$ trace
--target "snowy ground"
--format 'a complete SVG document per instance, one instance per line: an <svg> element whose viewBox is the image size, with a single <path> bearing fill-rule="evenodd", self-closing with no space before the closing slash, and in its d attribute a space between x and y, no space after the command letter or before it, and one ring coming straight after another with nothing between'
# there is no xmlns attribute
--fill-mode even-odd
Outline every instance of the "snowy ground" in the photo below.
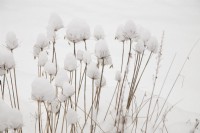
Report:
<svg viewBox="0 0 200 133"><path fill-rule="evenodd" d="M165 31L164 52L162 64L159 77L158 90L164 78L164 75L175 53L177 53L175 64L165 87L165 92L162 97L165 97L171 86L181 66L194 42L200 38L200 1L196 0L152 0L148 1L120 0L102 0L94 1L90 0L82 1L73 0L69 1L61 0L56 1L50 0L45 0L41 1L37 0L0 0L0 44L4 44L5 40L5 36L8 31L14 31L19 39L20 43L20 47L15 52L16 57L19 92L22 111L24 115L25 123L24 133L32 133L34 120L31 114L33 114L35 105L31 99L30 93L32 80L37 76L37 68L32 53L32 48L39 33L45 33L49 15L53 12L58 13L61 17L66 25L72 18L83 18L88 22L92 30L95 25L99 24L103 26L106 34L106 39L109 44L109 48L116 50L111 50L114 66L114 70L109 70L109 72L114 74L114 72L119 66L119 54L121 50L121 46L118 42L114 40L114 35L118 25L123 23L127 20L131 19L138 25L142 26L150 30L152 34L160 40L163 31ZM199 84L200 74L200 65L199 61L200 53L200 46L197 45L186 66L180 78L175 87L175 89L169 100L171 104L181 100L174 112L169 119L172 119L175 123L185 122L190 119L199 118L200 108L199 102L200 100L199 94L200 94ZM57 44L58 57L58 61L61 67L63 66L63 60L67 52L70 48L66 41L59 40ZM142 82L141 90L149 92L153 82L148 80L153 78L152 71L154 71L154 67L149 67L151 73L147 73ZM115 76L108 76L108 87L105 89L113 88L113 82L109 82ZM94 42L92 38L89 42L89 49L92 50L94 46ZM108 91L103 95L105 98L109 95ZM106 102L107 98L102 102ZM174 121L174 116L176 117Z"/></svg>

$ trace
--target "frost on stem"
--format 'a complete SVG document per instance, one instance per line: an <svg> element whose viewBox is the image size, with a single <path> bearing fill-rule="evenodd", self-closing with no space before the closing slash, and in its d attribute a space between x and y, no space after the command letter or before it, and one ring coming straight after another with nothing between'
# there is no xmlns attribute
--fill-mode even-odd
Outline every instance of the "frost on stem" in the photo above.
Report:
<svg viewBox="0 0 200 133"><path fill-rule="evenodd" d="M46 51L42 51L39 55L38 62L38 66L44 66L48 60L48 56Z"/></svg>
<svg viewBox="0 0 200 133"><path fill-rule="evenodd" d="M64 27L62 20L58 14L54 13L52 13L49 19L49 21L47 29L54 31L54 32L59 30L60 29Z"/></svg>
<svg viewBox="0 0 200 133"><path fill-rule="evenodd" d="M59 87L63 87L62 86L64 82L69 82L69 80L68 76L67 71L63 69L59 69L55 78L55 86Z"/></svg>
<svg viewBox="0 0 200 133"><path fill-rule="evenodd" d="M124 25L120 25L117 29L115 36L115 39L119 40L120 42L124 42L126 39L124 33Z"/></svg>
<svg viewBox="0 0 200 133"><path fill-rule="evenodd" d="M137 29L135 23L133 21L129 20L125 23L124 28L124 33L123 33L126 40L131 40L139 38L138 37Z"/></svg>
<svg viewBox="0 0 200 133"><path fill-rule="evenodd" d="M5 131L7 129L18 129L22 127L23 125L23 120L21 112L16 109L13 109L8 106L3 100L0 100L0 107L1 111L0 116L0 131Z"/></svg>
<svg viewBox="0 0 200 133"><path fill-rule="evenodd" d="M95 54L98 59L102 59L110 56L110 54L109 50L107 46L107 44L105 40L101 40L97 41L97 42L95 46Z"/></svg>
<svg viewBox="0 0 200 133"><path fill-rule="evenodd" d="M74 87L70 84L68 82L64 82L66 83L63 83L62 90L63 88L62 92L63 90L63 95L67 97L68 98L72 96L73 94L74 96L75 91Z"/></svg>
<svg viewBox="0 0 200 133"><path fill-rule="evenodd" d="M35 47L41 50L40 51L43 51L47 47L49 46L49 43L47 37L44 34L41 33L41 34L38 35L37 40L34 46ZM39 53L35 51L36 53ZM35 49L36 50L36 49ZM39 50L38 51L39 51ZM36 54L37 55L37 54Z"/></svg>
<svg viewBox="0 0 200 133"><path fill-rule="evenodd" d="M147 48L150 52L155 53L159 52L158 51L158 46L159 48L158 43L158 42L156 38L155 37L151 37L147 43Z"/></svg>
<svg viewBox="0 0 200 133"><path fill-rule="evenodd" d="M13 50L18 47L18 38L17 40L16 36L14 32L9 32L8 34L7 32L6 39L6 45L8 49L12 51Z"/></svg>
<svg viewBox="0 0 200 133"><path fill-rule="evenodd" d="M83 54L83 60L85 64L90 64L90 63L92 59L91 58L91 54L89 52L85 51Z"/></svg>
<svg viewBox="0 0 200 133"><path fill-rule="evenodd" d="M77 60L82 61L83 59L83 55L84 51L80 50L78 50L77 53Z"/></svg>
<svg viewBox="0 0 200 133"><path fill-rule="evenodd" d="M90 78L95 80L100 78L100 74L99 70L96 65L95 63L91 63L88 65L87 72L87 76Z"/></svg>
<svg viewBox="0 0 200 133"><path fill-rule="evenodd" d="M77 67L77 61L74 55L70 53L66 55L64 63L64 69L70 71L70 72L74 71Z"/></svg>
<svg viewBox="0 0 200 133"><path fill-rule="evenodd" d="M49 82L47 79L43 78L36 78L32 83L32 89L31 96L32 94L32 99L38 101L48 101L50 102L54 100L56 95L56 93L53 87Z"/></svg>
<svg viewBox="0 0 200 133"><path fill-rule="evenodd" d="M96 40L100 40L105 38L105 34L103 29L102 26L98 25L94 28L94 31L93 35Z"/></svg>
<svg viewBox="0 0 200 133"><path fill-rule="evenodd" d="M56 68L55 64L49 61L45 64L44 69L49 75L54 75L55 77L56 72Z"/></svg>
<svg viewBox="0 0 200 133"><path fill-rule="evenodd" d="M77 112L70 108L69 109L67 113L67 119L68 125L75 124L78 122L78 117Z"/></svg>
<svg viewBox="0 0 200 133"><path fill-rule="evenodd" d="M115 76L115 80L118 82L120 82L122 78L121 72L120 71L116 71Z"/></svg>
<svg viewBox="0 0 200 133"><path fill-rule="evenodd" d="M134 50L138 53L140 54L144 52L145 48L143 39L142 41L140 38L135 45L135 49Z"/></svg>
<svg viewBox="0 0 200 133"><path fill-rule="evenodd" d="M66 34L67 39L72 42L75 43L82 41L88 40L90 36L90 30L89 26L84 20L80 19L73 19L68 25L67 27Z"/></svg>
<svg viewBox="0 0 200 133"><path fill-rule="evenodd" d="M97 88L100 88L100 84L102 88L103 87L106 86L106 80L103 76L101 81L101 78L100 78L96 80L95 79L95 84Z"/></svg>

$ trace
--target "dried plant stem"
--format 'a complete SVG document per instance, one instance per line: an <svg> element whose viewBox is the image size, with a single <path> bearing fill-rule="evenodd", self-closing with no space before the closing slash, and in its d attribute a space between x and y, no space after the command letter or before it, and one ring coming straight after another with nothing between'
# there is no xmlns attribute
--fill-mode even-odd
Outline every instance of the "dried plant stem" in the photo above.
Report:
<svg viewBox="0 0 200 133"><path fill-rule="evenodd" d="M116 86L112 97L108 108L106 112L106 114L104 118L104 122L105 121L108 113L111 105L116 92L119 85L119 83L118 81Z"/></svg>
<svg viewBox="0 0 200 133"><path fill-rule="evenodd" d="M86 73L87 71L87 65L86 63L85 70L85 75L84 73L85 78L84 89L84 108L85 114L84 112L85 116L85 123L86 121L86 110L87 112L86 103L86 93L87 79Z"/></svg>
<svg viewBox="0 0 200 133"><path fill-rule="evenodd" d="M45 103L44 101L43 103L46 111L47 117L47 124L46 129L47 127L47 131L48 133L50 128L51 133L52 133L52 127L49 125L51 125L51 121L50 117L49 112Z"/></svg>
<svg viewBox="0 0 200 133"><path fill-rule="evenodd" d="M4 97L5 87L5 82L6 74L4 74L3 77L3 83L2 94L2 98L4 101Z"/></svg>
<svg viewBox="0 0 200 133"><path fill-rule="evenodd" d="M175 54L171 63L170 62L170 66L167 72L164 80L160 90L158 96L156 100L156 104L155 102L152 112L150 116L150 120L151 120L155 110L156 106L158 103L158 99L159 99L162 92L167 79L173 64L176 56L176 54Z"/></svg>
<svg viewBox="0 0 200 133"><path fill-rule="evenodd" d="M82 40L84 41L85 47L85 51L87 51L87 48L86 39Z"/></svg>
<svg viewBox="0 0 200 133"><path fill-rule="evenodd" d="M93 125L93 111L94 97L94 79L92 79L92 97L91 101L92 99L91 112L91 126L90 133L93 133L94 128Z"/></svg>
<svg viewBox="0 0 200 133"><path fill-rule="evenodd" d="M18 92L17 84L16 77L16 72L14 67L13 72L14 70L14 76L15 90L16 95L17 105L18 109L20 109L19 103Z"/></svg>
<svg viewBox="0 0 200 133"><path fill-rule="evenodd" d="M122 42L123 44L122 56L121 67L121 73L123 69L124 56L124 45L125 41Z"/></svg>
<svg viewBox="0 0 200 133"><path fill-rule="evenodd" d="M41 124L41 104L39 100L38 103L38 123L39 133L42 133Z"/></svg>
<svg viewBox="0 0 200 133"><path fill-rule="evenodd" d="M163 110L168 99L172 91L173 90L176 83L179 78L180 75L186 64L189 59L189 58L191 55L194 49L198 43L200 39L198 39L194 44L190 50L182 66L181 67L181 68L172 86L164 102L163 106L162 106L157 118L156 119L153 126L154 127Z"/></svg>
<svg viewBox="0 0 200 133"><path fill-rule="evenodd" d="M16 102L15 99L16 101L15 97L14 88L13 81L11 73L11 71L9 71L10 76L10 80L11 84L12 92L14 102L14 106L16 109Z"/></svg>
<svg viewBox="0 0 200 133"><path fill-rule="evenodd" d="M11 93L9 83L7 77L6 78L7 85L9 93L9 94L11 105L12 109L13 107L13 103Z"/></svg>
<svg viewBox="0 0 200 133"><path fill-rule="evenodd" d="M63 133L64 126L65 118L66 120L67 107L69 103L70 102L64 102L64 113L62 123L61 133ZM67 128L67 127L66 126L66 128Z"/></svg>

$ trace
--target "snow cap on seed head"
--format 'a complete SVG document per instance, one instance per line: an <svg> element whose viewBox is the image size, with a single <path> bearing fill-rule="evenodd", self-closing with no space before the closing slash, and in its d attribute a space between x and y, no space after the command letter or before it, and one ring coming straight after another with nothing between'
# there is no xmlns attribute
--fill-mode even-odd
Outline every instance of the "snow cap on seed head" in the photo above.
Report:
<svg viewBox="0 0 200 133"><path fill-rule="evenodd" d="M144 52L145 49L144 42L143 40L139 39L135 45L135 51L140 54Z"/></svg>
<svg viewBox="0 0 200 133"><path fill-rule="evenodd" d="M131 20L129 20L125 23L124 28L124 35L126 39L127 40L129 40L132 39L130 40L135 39L138 37L137 30L135 23Z"/></svg>
<svg viewBox="0 0 200 133"><path fill-rule="evenodd" d="M47 51L44 51L40 52L38 60L38 66L44 66L48 60L48 58Z"/></svg>
<svg viewBox="0 0 200 133"><path fill-rule="evenodd" d="M6 45L9 50L13 50L18 47L18 38L17 40L16 36L14 32L8 32L6 36Z"/></svg>
<svg viewBox="0 0 200 133"><path fill-rule="evenodd" d="M62 28L64 27L62 20L58 14L54 13L52 13L49 19L48 27L46 28L50 29L55 32L56 31L57 31Z"/></svg>
<svg viewBox="0 0 200 133"><path fill-rule="evenodd" d="M101 81L101 76L99 79L95 80L95 84L97 88L98 87L99 89L101 83L101 87L104 87L106 84L106 80L103 76Z"/></svg>
<svg viewBox="0 0 200 133"><path fill-rule="evenodd" d="M73 86L67 82L64 82L62 87L63 91L63 95L67 97L67 98L72 96L75 92L75 90Z"/></svg>
<svg viewBox="0 0 200 133"><path fill-rule="evenodd" d="M48 40L46 36L44 34L40 33L37 38L37 40L35 44L35 47L37 47L41 49L41 50L48 46L49 44Z"/></svg>
<svg viewBox="0 0 200 133"><path fill-rule="evenodd" d="M56 65L50 61L49 61L45 64L44 68L46 72L50 75L55 75L56 73Z"/></svg>
<svg viewBox="0 0 200 133"><path fill-rule="evenodd" d="M100 75L99 70L96 65L96 64L92 62L92 63L89 64L87 68L87 76L90 78L95 80L100 78Z"/></svg>
<svg viewBox="0 0 200 133"><path fill-rule="evenodd" d="M90 35L90 30L89 26L84 20L80 19L73 19L68 25L67 27L66 34L67 39L72 42L75 43L89 39Z"/></svg>
<svg viewBox="0 0 200 133"><path fill-rule="evenodd" d="M78 122L78 116L76 111L70 108L69 109L67 113L67 119L68 125L75 124Z"/></svg>
<svg viewBox="0 0 200 133"><path fill-rule="evenodd" d="M70 71L70 72L75 70L77 67L77 61L74 55L70 53L68 53L65 58L64 65L64 69Z"/></svg>
<svg viewBox="0 0 200 133"><path fill-rule="evenodd" d="M90 64L90 63L92 59L91 58L91 54L89 52L85 51L83 54L83 60L85 64Z"/></svg>
<svg viewBox="0 0 200 133"><path fill-rule="evenodd" d="M83 59L83 55L84 51L80 50L78 50L77 53L77 60L82 61Z"/></svg>
<svg viewBox="0 0 200 133"><path fill-rule="evenodd" d="M103 29L102 26L98 25L94 28L94 31L93 35L96 40L100 40L105 38L105 34Z"/></svg>
<svg viewBox="0 0 200 133"><path fill-rule="evenodd" d="M64 82L69 82L69 77L68 79L67 71L63 69L59 69L55 78L55 86L59 87L63 87L62 86Z"/></svg>
<svg viewBox="0 0 200 133"><path fill-rule="evenodd" d="M117 29L115 36L115 40L116 39L122 42L126 40L126 39L124 35L124 25L120 25Z"/></svg>
<svg viewBox="0 0 200 133"><path fill-rule="evenodd" d="M32 99L38 101L46 101L50 102L54 100L56 95L55 91L53 87L48 80L42 77L38 78L36 78L32 83L32 89L31 96L32 94Z"/></svg>
<svg viewBox="0 0 200 133"><path fill-rule="evenodd" d="M105 40L98 40L95 46L95 53L96 57L100 59L105 58L109 56L110 56L110 54L107 44Z"/></svg>
<svg viewBox="0 0 200 133"><path fill-rule="evenodd" d="M156 38L155 37L151 37L147 43L147 48L150 52L155 53L157 53L158 49L159 45L158 47L158 42Z"/></svg>
<svg viewBox="0 0 200 133"><path fill-rule="evenodd" d="M151 36L150 32L142 27L141 26L138 30L139 34L139 38L143 41L145 46L146 46L146 44L151 37Z"/></svg>

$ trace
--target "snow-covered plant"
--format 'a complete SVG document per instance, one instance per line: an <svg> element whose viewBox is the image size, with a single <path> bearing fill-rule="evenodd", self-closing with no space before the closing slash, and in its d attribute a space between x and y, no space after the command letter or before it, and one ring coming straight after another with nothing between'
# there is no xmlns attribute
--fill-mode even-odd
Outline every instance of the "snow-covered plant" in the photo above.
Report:
<svg viewBox="0 0 200 133"><path fill-rule="evenodd" d="M103 76L102 78L100 78L96 80L95 79L95 84L97 88L106 86L106 80Z"/></svg>
<svg viewBox="0 0 200 133"><path fill-rule="evenodd" d="M110 56L110 54L107 44L105 40L101 40L97 41L97 42L95 46L95 54L98 59L102 59Z"/></svg>
<svg viewBox="0 0 200 133"><path fill-rule="evenodd" d="M40 78L36 78L32 83L32 88L31 95L33 100L38 101L48 101L50 102L54 100L56 95L55 91L53 87L49 82L48 80L42 77Z"/></svg>
<svg viewBox="0 0 200 133"><path fill-rule="evenodd" d="M105 34L103 29L102 26L98 25L96 26L95 26L93 35L96 40L100 40L105 38Z"/></svg>
<svg viewBox="0 0 200 133"><path fill-rule="evenodd" d="M55 78L55 86L59 87L63 87L62 86L64 82L69 82L69 80L68 76L67 71L63 69L59 69Z"/></svg>
<svg viewBox="0 0 200 133"><path fill-rule="evenodd" d="M120 71L116 71L115 76L115 80L118 82L120 82L122 78L122 75Z"/></svg>
<svg viewBox="0 0 200 133"><path fill-rule="evenodd" d="M137 38L138 36L137 30L136 26L134 22L130 20L129 20L125 23L124 28L124 36L126 40L132 40Z"/></svg>
<svg viewBox="0 0 200 133"><path fill-rule="evenodd" d="M84 20L80 19L73 19L68 25L67 27L66 34L67 39L72 42L75 43L89 39L90 35L90 30L88 25Z"/></svg>
<svg viewBox="0 0 200 133"><path fill-rule="evenodd" d="M42 50L38 47L34 45L33 48L33 55L35 60L37 56L38 58L39 56L39 55L41 51Z"/></svg>
<svg viewBox="0 0 200 133"><path fill-rule="evenodd" d="M155 53L157 53L159 45L158 46L158 42L156 38L155 37L151 37L148 41L147 44L147 48L150 52Z"/></svg>
<svg viewBox="0 0 200 133"><path fill-rule="evenodd" d="M48 59L48 56L46 51L41 51L43 52L40 52L38 60L38 66L43 66L47 63Z"/></svg>
<svg viewBox="0 0 200 133"><path fill-rule="evenodd" d="M37 40L34 46L34 50L35 52L33 53L38 53L38 49L36 48L39 48L41 52L42 50L43 52L44 48L46 48L49 44L47 37L43 34L42 33L38 35Z"/></svg>
<svg viewBox="0 0 200 133"><path fill-rule="evenodd" d="M52 13L49 19L48 28L47 26L48 29L53 31L57 31L62 28L64 27L62 20L58 14L54 13Z"/></svg>
<svg viewBox="0 0 200 133"><path fill-rule="evenodd" d="M76 56L77 60L82 61L83 60L83 56L84 52L85 51L79 50L77 52L77 58Z"/></svg>
<svg viewBox="0 0 200 133"><path fill-rule="evenodd" d="M7 129L11 129L16 130L22 128L23 124L23 120L21 112L15 109L10 108L3 100L0 100L0 110L1 108L0 113L0 131L5 131Z"/></svg>
<svg viewBox="0 0 200 133"><path fill-rule="evenodd" d="M140 39L141 40L138 40L135 46L135 49L134 50L138 53L140 54L144 52L145 48L144 41Z"/></svg>
<svg viewBox="0 0 200 133"><path fill-rule="evenodd" d="M8 34L7 32L6 39L6 47L10 50L12 51L13 50L18 47L18 39L16 38L16 34L13 32L9 32Z"/></svg>
<svg viewBox="0 0 200 133"><path fill-rule="evenodd" d="M9 51L5 51L5 55L4 56L5 59L4 64L5 62L4 66L6 70L11 70L9 69L15 68L15 60L13 54Z"/></svg>
<svg viewBox="0 0 200 133"><path fill-rule="evenodd" d="M102 59L98 59L99 64L104 65L102 64L107 65L111 65L112 66L113 65L111 56L107 56L109 57L106 57Z"/></svg>
<svg viewBox="0 0 200 133"><path fill-rule="evenodd" d="M99 69L98 69L96 64L94 63L90 63L87 68L87 76L90 78L95 80L100 78L100 74Z"/></svg>
<svg viewBox="0 0 200 133"><path fill-rule="evenodd" d="M86 64L90 64L90 63L92 59L91 58L91 54L89 52L85 51L83 54L83 62Z"/></svg>
<svg viewBox="0 0 200 133"><path fill-rule="evenodd" d="M68 98L72 96L75 92L75 90L73 86L67 82L66 82L64 83L63 84L62 89L63 95L67 97Z"/></svg>
<svg viewBox="0 0 200 133"><path fill-rule="evenodd" d="M151 37L151 35L149 31L141 27L138 29L139 38L143 41L145 46L146 46L146 44L149 40Z"/></svg>
<svg viewBox="0 0 200 133"><path fill-rule="evenodd" d="M49 61L45 64L44 69L50 76L55 76L56 74L56 68L55 64L50 61Z"/></svg>
<svg viewBox="0 0 200 133"><path fill-rule="evenodd" d="M119 40L120 42L124 42L126 39L124 33L124 25L120 25L117 29L115 36L115 39Z"/></svg>
<svg viewBox="0 0 200 133"><path fill-rule="evenodd" d="M67 119L68 125L75 124L78 122L78 115L76 111L70 108L69 109L67 113Z"/></svg>
<svg viewBox="0 0 200 133"><path fill-rule="evenodd" d="M77 61L74 55L70 53L66 55L64 63L64 69L71 72L75 70L76 70L77 66Z"/></svg>

